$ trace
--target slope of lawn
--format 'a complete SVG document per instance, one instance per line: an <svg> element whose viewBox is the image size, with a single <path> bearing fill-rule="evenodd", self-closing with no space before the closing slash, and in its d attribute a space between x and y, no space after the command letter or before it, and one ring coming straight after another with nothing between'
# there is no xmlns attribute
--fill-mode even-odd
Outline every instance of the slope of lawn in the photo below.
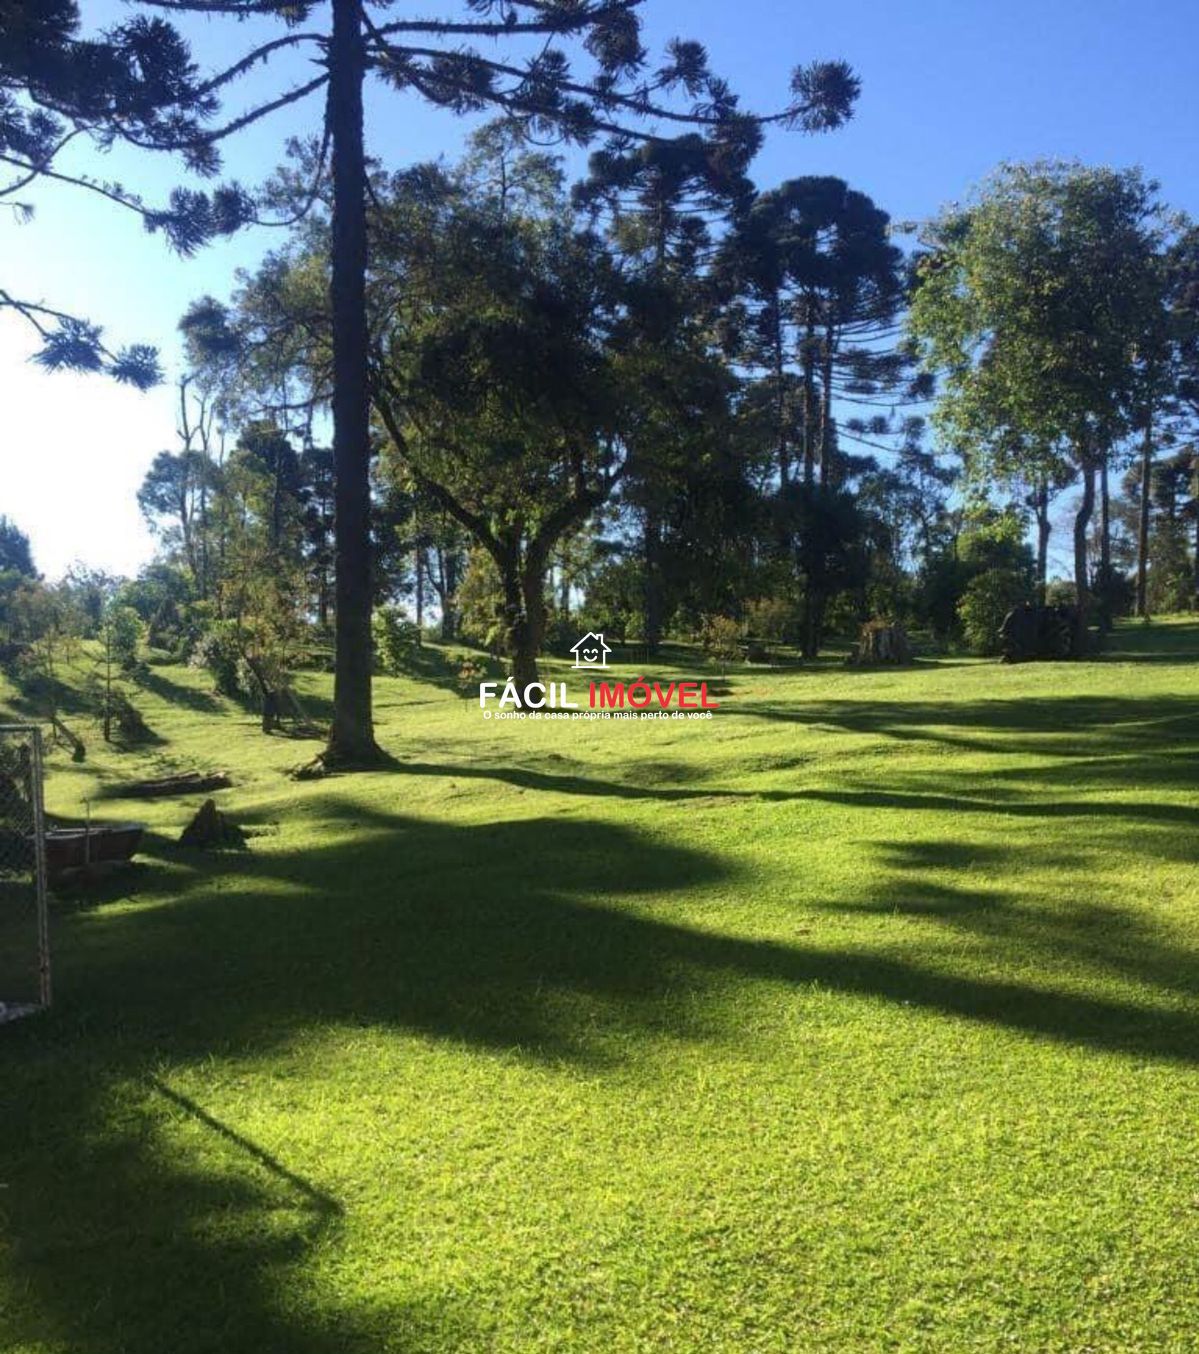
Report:
<svg viewBox="0 0 1199 1354"><path fill-rule="evenodd" d="M389 772L296 783L282 775L318 745L257 733L252 715L208 693L201 673L157 666L142 705L160 742L140 754L104 753L93 730L84 766L54 754L47 798L59 814L143 818L151 827L141 864L54 907L56 1009L0 1029L0 1348L8 1354L377 1354L384 1351L1192 1350L1199 1319L1199 624L1124 628L1104 658L1072 666L933 661L903 671L734 668L711 721L489 723L458 697L436 652L418 678L378 681L380 739L398 760ZM237 781L217 802L254 833L245 852L202 856L172 844L197 800L136 803L113 797L120 780L167 767L228 767ZM327 709L329 679L308 675L302 689L315 714ZM681 656L655 665L656 676L684 674Z"/></svg>

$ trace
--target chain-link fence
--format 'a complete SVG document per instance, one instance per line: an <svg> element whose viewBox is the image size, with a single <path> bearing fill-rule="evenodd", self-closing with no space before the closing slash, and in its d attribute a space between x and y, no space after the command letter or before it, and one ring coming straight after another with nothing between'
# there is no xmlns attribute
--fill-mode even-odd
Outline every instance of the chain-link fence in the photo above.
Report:
<svg viewBox="0 0 1199 1354"><path fill-rule="evenodd" d="M42 790L43 767L40 731L34 726L0 725L0 1023L46 1007L50 999L50 982L44 822Z"/></svg>

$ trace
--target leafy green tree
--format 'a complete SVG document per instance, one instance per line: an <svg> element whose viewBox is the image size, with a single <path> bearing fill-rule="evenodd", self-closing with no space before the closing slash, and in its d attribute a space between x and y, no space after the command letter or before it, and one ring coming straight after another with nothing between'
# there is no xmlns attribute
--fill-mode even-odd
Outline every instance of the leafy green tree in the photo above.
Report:
<svg viewBox="0 0 1199 1354"><path fill-rule="evenodd" d="M644 642L651 655L658 649L668 608L666 575L671 571L668 519L688 468L711 456L713 428L724 420L729 393L710 352L716 297L706 275L714 231L730 226L735 212L746 207L754 192L745 171L757 143L749 140L735 150L694 133L672 141L606 148L591 156L588 178L574 187L573 200L604 226L631 281L628 299L631 358L646 370L635 422L627 431L635 468L625 479L620 498L637 520L640 533ZM692 539L688 563L695 566L705 555L706 540ZM687 538L676 534L674 554L679 554Z"/></svg>
<svg viewBox="0 0 1199 1354"><path fill-rule="evenodd" d="M136 610L111 596L101 615L98 636L100 655L92 683L104 741L112 742L114 721L126 734L141 731L145 727L122 680L137 671L140 660L140 650L145 634L144 624Z"/></svg>
<svg viewBox="0 0 1199 1354"><path fill-rule="evenodd" d="M399 246L393 260L404 302L385 316L375 405L382 425L417 485L487 551L497 567L504 593L506 645L518 683L533 681L547 617L545 587L553 550L606 501L625 467L616 439L626 394L616 341L620 280L598 239L573 230L567 220L536 221L508 216L502 227L479 205L456 195L437 208L438 224L428 222ZM435 227L441 246L429 252L426 231Z"/></svg>
<svg viewBox="0 0 1199 1354"><path fill-rule="evenodd" d="M19 527L6 516L0 514L0 573L32 579L38 577L33 558L29 538Z"/></svg>
<svg viewBox="0 0 1199 1354"><path fill-rule="evenodd" d="M1012 473L1014 457L1031 483L1044 483L1068 464L1083 486L1074 524L1074 573L1079 605L1078 653L1084 651L1089 613L1088 529L1096 501L1096 481L1114 442L1126 427L1135 400L1138 344L1154 329L1160 293L1157 261L1165 229L1153 186L1136 171L1119 172L1054 163L1002 167L968 206L946 210L927 230L909 326L929 366L946 375L935 418L944 440L1006 477Z"/></svg>
<svg viewBox="0 0 1199 1354"><path fill-rule="evenodd" d="M286 437L270 425L257 424L244 431L224 470L220 495L215 504L225 545L225 560L214 589L214 602L226 648L235 648L248 677L242 684L251 690L260 704L263 732L271 732L278 723L290 685L290 674L304 635L308 601L304 563L303 505L299 495L299 457Z"/></svg>
<svg viewBox="0 0 1199 1354"><path fill-rule="evenodd" d="M805 589L804 653L817 654L828 600L821 581L831 576L822 563L844 517L833 499L846 474L836 460L841 438L859 439L871 423L848 417L838 429L835 410L899 400L923 387L913 378L908 357L893 342L894 322L904 302L906 277L902 255L890 240L889 219L869 198L835 177L808 177L791 180L757 198L723 248L719 271L739 299L740 319L734 329L739 358L760 374L773 404L781 507L792 506L802 519L790 522L780 513L784 549L789 555L800 537L795 557L803 570ZM805 488L801 494L787 490L794 475ZM805 544L800 527L813 535Z"/></svg>

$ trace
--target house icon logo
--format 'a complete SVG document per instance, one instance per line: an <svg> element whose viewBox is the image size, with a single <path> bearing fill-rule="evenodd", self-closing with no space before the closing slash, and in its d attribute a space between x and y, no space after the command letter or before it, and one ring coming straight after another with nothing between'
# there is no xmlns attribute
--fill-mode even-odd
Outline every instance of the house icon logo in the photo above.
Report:
<svg viewBox="0 0 1199 1354"><path fill-rule="evenodd" d="M607 657L613 650L605 643L603 633L589 632L580 639L569 651L575 658L574 669L589 668L606 668Z"/></svg>

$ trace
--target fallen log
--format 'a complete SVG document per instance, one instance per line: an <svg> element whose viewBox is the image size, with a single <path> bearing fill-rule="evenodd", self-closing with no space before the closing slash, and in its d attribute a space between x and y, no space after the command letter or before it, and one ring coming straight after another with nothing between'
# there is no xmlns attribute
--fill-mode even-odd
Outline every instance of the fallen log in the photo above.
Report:
<svg viewBox="0 0 1199 1354"><path fill-rule="evenodd" d="M150 798L199 793L231 787L232 778L226 772L187 772L134 782L113 789L110 793L116 797Z"/></svg>

